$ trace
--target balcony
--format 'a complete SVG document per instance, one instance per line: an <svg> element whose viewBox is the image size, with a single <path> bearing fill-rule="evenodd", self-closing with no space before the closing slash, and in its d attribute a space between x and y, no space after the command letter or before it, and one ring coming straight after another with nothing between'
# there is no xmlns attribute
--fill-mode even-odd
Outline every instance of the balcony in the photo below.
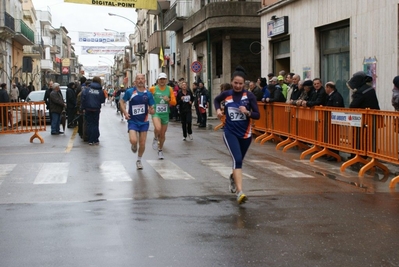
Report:
<svg viewBox="0 0 399 267"><path fill-rule="evenodd" d="M207 32L216 35L220 34L220 30L229 29L233 29L237 32L245 32L247 35L252 33L260 36L260 23L261 25L260 17L256 15L259 10L261 5L260 1L249 2L247 1L215 1L206 5L187 19L184 24L183 29L183 42L188 43L197 43L207 39Z"/></svg>
<svg viewBox="0 0 399 267"><path fill-rule="evenodd" d="M42 36L41 41L42 39L42 43L41 43L44 47L48 47L52 46L52 39L48 36Z"/></svg>
<svg viewBox="0 0 399 267"><path fill-rule="evenodd" d="M34 59L40 59L41 57L41 50L40 46L24 46L23 51L24 56L26 56L30 57Z"/></svg>
<svg viewBox="0 0 399 267"><path fill-rule="evenodd" d="M161 31L156 31L152 34L151 34L148 40L148 53L153 54L159 54L160 50L160 49L162 46L162 41L163 43L163 48L165 48L167 47L166 42L166 36L165 31L162 32L163 34L161 35Z"/></svg>
<svg viewBox="0 0 399 267"><path fill-rule="evenodd" d="M60 52L60 47L56 45L52 45L50 49L50 53L53 54L59 54Z"/></svg>
<svg viewBox="0 0 399 267"><path fill-rule="evenodd" d="M55 74L60 74L61 70L61 63L53 62L53 70Z"/></svg>
<svg viewBox="0 0 399 267"><path fill-rule="evenodd" d="M45 25L51 26L52 24L52 16L50 12L48 11L40 11L40 14L38 20L39 18L42 29ZM38 15L38 12L37 13Z"/></svg>
<svg viewBox="0 0 399 267"><path fill-rule="evenodd" d="M22 45L33 45L35 40L34 39L34 31L29 28L23 20L19 19L15 19L15 36L13 37L15 41L16 41Z"/></svg>
<svg viewBox="0 0 399 267"><path fill-rule="evenodd" d="M11 38L14 36L15 32L15 24L14 19L11 15L6 12L3 12L0 16L0 38L5 39Z"/></svg>
<svg viewBox="0 0 399 267"><path fill-rule="evenodd" d="M193 14L192 7L192 1L186 0L177 0L171 8L164 15L164 29L170 31L177 31L183 28L183 24L185 20Z"/></svg>
<svg viewBox="0 0 399 267"><path fill-rule="evenodd" d="M53 61L50 59L42 59L40 62L41 69L44 70L48 70L53 71Z"/></svg>

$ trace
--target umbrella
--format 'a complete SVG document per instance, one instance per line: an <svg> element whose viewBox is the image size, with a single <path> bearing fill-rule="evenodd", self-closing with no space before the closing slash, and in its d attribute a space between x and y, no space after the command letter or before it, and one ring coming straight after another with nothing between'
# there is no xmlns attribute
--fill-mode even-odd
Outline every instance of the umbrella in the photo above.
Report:
<svg viewBox="0 0 399 267"><path fill-rule="evenodd" d="M66 119L66 113L64 110L61 114L61 118L60 122L61 120L60 124L62 125L63 128L63 131L65 131Z"/></svg>

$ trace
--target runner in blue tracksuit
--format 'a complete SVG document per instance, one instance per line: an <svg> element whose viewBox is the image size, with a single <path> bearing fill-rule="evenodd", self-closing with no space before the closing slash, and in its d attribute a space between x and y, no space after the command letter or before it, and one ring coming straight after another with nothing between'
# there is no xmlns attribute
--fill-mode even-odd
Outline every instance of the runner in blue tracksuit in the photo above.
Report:
<svg viewBox="0 0 399 267"><path fill-rule="evenodd" d="M260 116L257 103L256 96L252 93L244 89L244 82L246 77L244 69L238 66L232 76L231 84L233 89L224 91L214 99L214 104L219 120L223 115L220 103L225 100L225 105L224 112L226 116L223 139L233 159L233 172L230 176L230 184L229 188L232 193L237 193L237 200L238 204L244 203L247 199L246 195L242 191L242 166L243 160L252 140L251 135L251 119L259 119Z"/></svg>
<svg viewBox="0 0 399 267"><path fill-rule="evenodd" d="M155 112L154 108L155 102L152 94L146 90L145 83L145 76L142 74L137 74L135 81L136 87L130 88L124 93L123 98L120 99L120 108L122 113L128 121L128 128L129 138L131 145L131 149L133 153L137 153L137 143L139 143L138 158L136 162L136 166L139 170L143 168L141 161L141 158L144 152L147 134L149 127L148 114L154 114ZM126 103L128 103L128 112L126 109Z"/></svg>

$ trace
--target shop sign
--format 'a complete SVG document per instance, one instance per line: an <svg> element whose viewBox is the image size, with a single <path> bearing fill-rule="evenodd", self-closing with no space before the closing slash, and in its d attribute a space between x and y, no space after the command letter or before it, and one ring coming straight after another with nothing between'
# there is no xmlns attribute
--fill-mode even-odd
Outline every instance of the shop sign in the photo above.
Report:
<svg viewBox="0 0 399 267"><path fill-rule="evenodd" d="M282 16L284 17L276 18L268 22L267 23L267 37L269 38L283 34L287 34L288 32L288 16Z"/></svg>

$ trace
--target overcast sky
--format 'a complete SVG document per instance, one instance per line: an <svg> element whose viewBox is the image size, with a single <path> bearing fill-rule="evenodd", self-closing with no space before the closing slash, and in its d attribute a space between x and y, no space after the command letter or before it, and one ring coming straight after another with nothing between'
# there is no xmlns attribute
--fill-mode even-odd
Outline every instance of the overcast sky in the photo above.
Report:
<svg viewBox="0 0 399 267"><path fill-rule="evenodd" d="M113 60L113 55L101 55L110 59L108 60L95 55L81 55L81 50L82 46L87 46L91 45L100 46L108 46L101 43L86 43L78 42L78 32L104 32L104 28L111 29L120 32L125 32L127 36L135 31L135 26L130 22L122 18L108 15L108 13L114 13L128 18L134 22L137 21L136 13L135 9L129 8L106 7L86 5L82 4L64 3L64 0L32 0L34 6L36 10L49 10L52 16L52 26L56 28L63 26L67 29L74 45L75 51L79 58L80 63L87 66L105 65L107 64L99 63L99 60L111 64L110 60ZM113 43L109 45L125 46L129 43Z"/></svg>

